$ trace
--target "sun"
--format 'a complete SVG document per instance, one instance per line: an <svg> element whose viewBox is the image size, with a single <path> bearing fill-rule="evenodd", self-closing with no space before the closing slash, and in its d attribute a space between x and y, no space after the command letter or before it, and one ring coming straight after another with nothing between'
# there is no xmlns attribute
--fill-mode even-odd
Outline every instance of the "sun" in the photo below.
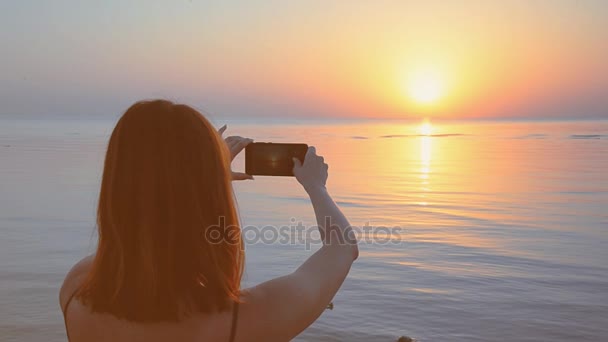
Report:
<svg viewBox="0 0 608 342"><path fill-rule="evenodd" d="M444 94L444 83L442 77L434 70L419 70L409 75L407 82L407 92L410 98L418 104L427 105L436 103Z"/></svg>

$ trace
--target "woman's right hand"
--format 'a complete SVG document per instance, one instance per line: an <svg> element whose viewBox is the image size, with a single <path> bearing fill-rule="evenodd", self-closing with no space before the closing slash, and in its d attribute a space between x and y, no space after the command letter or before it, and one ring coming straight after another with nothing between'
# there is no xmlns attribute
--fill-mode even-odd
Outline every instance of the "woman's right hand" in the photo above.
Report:
<svg viewBox="0 0 608 342"><path fill-rule="evenodd" d="M302 184L306 191L308 191L319 188L324 190L328 176L328 166L324 161L323 157L317 155L315 147L311 146L308 149L303 163L301 163L299 159L293 157L294 164L293 173L300 184Z"/></svg>
<svg viewBox="0 0 608 342"><path fill-rule="evenodd" d="M295 158L293 171L296 178L304 187L309 194L323 245L292 273L263 283L253 288L244 290L244 302L241 311L243 325L239 324L239 336L247 336L252 340L289 341L299 334L323 313L342 284L358 254L356 237L348 221L324 187L328 176L328 167L323 158L317 155L314 147L309 147L303 163Z"/></svg>

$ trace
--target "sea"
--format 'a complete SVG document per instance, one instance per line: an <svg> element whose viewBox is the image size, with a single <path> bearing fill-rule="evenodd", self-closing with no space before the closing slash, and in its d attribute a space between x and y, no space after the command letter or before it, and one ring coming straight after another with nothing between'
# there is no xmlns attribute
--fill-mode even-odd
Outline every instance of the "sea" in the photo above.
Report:
<svg viewBox="0 0 608 342"><path fill-rule="evenodd" d="M254 121L213 119L214 125L228 124L227 135L239 135L267 142L298 142L313 145L329 165L328 189L360 236L360 254L332 304L296 341L395 341L401 335L421 341L608 341L608 121L479 121L475 122L346 120ZM0 119L0 341L66 341L58 298L59 287L72 264L96 250L95 212L106 145L116 120L53 119L37 120ZM261 177L233 183L246 242L246 267L243 284L244 288L292 272L319 247L313 211L308 196L293 177ZM305 227L303 238L289 229L299 223ZM243 170L242 155L232 164L235 170Z"/></svg>

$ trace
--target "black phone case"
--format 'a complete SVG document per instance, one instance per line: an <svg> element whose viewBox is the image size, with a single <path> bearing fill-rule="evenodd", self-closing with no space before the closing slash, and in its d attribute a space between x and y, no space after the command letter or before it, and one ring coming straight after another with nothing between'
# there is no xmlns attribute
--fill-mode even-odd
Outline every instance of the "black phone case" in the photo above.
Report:
<svg viewBox="0 0 608 342"><path fill-rule="evenodd" d="M250 175L279 176L293 176L293 157L297 158L303 162L308 149L308 144L292 143L251 143L246 147L245 156L245 165L246 173Z"/></svg>

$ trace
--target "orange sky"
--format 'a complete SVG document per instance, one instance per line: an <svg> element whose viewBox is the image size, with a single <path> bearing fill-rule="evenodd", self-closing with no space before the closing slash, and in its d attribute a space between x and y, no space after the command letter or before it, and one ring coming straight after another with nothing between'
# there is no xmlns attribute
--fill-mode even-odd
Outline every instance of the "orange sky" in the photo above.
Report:
<svg viewBox="0 0 608 342"><path fill-rule="evenodd" d="M65 115L116 115L130 103L140 98L167 97L206 109L216 116L257 117L341 117L399 118L436 117L455 119L468 118L491 118L608 117L608 3L601 1L429 1L422 4L417 1L304 1L298 2L270 1L233 4L203 2L194 0L159 3L110 1L95 5L63 1L35 5L19 3L0 5L0 16L6 28L0 37L6 55L2 64L6 71L0 75L0 116ZM423 97L427 88L438 93L432 101L425 103L414 97Z"/></svg>

